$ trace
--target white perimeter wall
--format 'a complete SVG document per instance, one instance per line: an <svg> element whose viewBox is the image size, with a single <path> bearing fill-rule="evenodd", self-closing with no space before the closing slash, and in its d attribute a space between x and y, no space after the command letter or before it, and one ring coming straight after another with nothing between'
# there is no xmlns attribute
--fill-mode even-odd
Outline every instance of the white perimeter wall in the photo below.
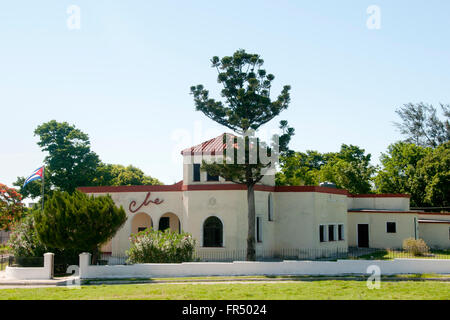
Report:
<svg viewBox="0 0 450 320"><path fill-rule="evenodd" d="M348 260L339 260L335 262L313 261L256 262L210 263L200 263L196 262L176 264L147 264L104 266L89 266L90 254L80 254L80 278L84 279L93 278L125 278L129 277L146 278L199 276L226 276L249 275L332 275L355 274L366 274L368 266L377 265L381 271L381 275L427 273L450 274L450 260L426 259L397 259L390 261Z"/></svg>
<svg viewBox="0 0 450 320"><path fill-rule="evenodd" d="M54 253L44 253L44 267L11 267L7 266L5 271L6 279L29 280L43 280L52 279L53 275L54 265Z"/></svg>

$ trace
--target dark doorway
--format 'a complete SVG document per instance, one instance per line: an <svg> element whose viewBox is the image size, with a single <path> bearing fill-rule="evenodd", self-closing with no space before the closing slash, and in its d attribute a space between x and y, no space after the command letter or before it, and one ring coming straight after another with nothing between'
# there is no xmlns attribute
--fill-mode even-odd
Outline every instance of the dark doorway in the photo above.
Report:
<svg viewBox="0 0 450 320"><path fill-rule="evenodd" d="M358 247L367 248L369 247L369 225L367 224L359 224L357 225L358 237Z"/></svg>
<svg viewBox="0 0 450 320"><path fill-rule="evenodd" d="M170 218L168 217L161 217L159 221L159 230L163 231L169 228L170 228Z"/></svg>

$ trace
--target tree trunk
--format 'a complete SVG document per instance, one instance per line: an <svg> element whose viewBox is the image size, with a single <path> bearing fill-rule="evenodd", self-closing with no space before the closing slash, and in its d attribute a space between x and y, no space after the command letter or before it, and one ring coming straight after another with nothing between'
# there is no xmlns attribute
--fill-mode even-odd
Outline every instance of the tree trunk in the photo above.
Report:
<svg viewBox="0 0 450 320"><path fill-rule="evenodd" d="M98 247L96 246L92 251L92 258L91 263L92 265L96 265L98 260Z"/></svg>
<svg viewBox="0 0 450 320"><path fill-rule="evenodd" d="M247 249L247 261L256 261L255 240L255 227L256 229L255 222L255 201L254 188L254 184L252 184L247 186L247 190L248 212L248 226Z"/></svg>

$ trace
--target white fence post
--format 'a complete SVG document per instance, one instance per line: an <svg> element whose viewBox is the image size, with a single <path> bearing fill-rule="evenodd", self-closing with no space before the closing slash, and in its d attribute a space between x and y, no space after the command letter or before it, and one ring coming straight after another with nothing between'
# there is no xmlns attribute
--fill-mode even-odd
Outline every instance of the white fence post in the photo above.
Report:
<svg viewBox="0 0 450 320"><path fill-rule="evenodd" d="M44 269L47 275L48 275L48 279L52 279L54 275L54 253L45 253L44 256Z"/></svg>
<svg viewBox="0 0 450 320"><path fill-rule="evenodd" d="M84 252L86 253L81 253L79 256L79 276L81 280L87 273L88 275L88 268L90 264L91 260L91 255L92 254Z"/></svg>

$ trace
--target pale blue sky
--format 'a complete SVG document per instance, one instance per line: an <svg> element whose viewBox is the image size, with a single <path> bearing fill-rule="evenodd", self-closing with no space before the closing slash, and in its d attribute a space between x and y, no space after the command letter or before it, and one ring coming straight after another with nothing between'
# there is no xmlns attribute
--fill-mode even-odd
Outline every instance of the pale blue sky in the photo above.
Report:
<svg viewBox="0 0 450 320"><path fill-rule="evenodd" d="M191 1L44 0L40 1L8 1L0 4L0 96L1 120L0 181L9 185L19 176L25 176L41 165L45 155L38 148L33 132L37 125L50 120L67 121L89 134L93 149L104 162L138 166L145 172L170 185L183 177L179 150L226 130L195 111L189 86L202 83L215 94L219 90L215 70L210 67L210 57L229 55L239 48L262 55L267 70L276 76L274 83L276 90L289 83L292 87L292 101L288 110L266 127L274 128L280 119L287 119L296 130L291 146L295 150L337 151L342 143L359 145L372 155L374 165L389 144L402 138L391 123L396 120L395 109L407 102L450 103L450 1L355 1ZM381 30L370 30L366 27L367 7L374 4L381 8ZM81 30L69 30L66 23L68 18L67 9L73 3L81 8ZM192 140L178 141L173 138L183 132L188 132Z"/></svg>

